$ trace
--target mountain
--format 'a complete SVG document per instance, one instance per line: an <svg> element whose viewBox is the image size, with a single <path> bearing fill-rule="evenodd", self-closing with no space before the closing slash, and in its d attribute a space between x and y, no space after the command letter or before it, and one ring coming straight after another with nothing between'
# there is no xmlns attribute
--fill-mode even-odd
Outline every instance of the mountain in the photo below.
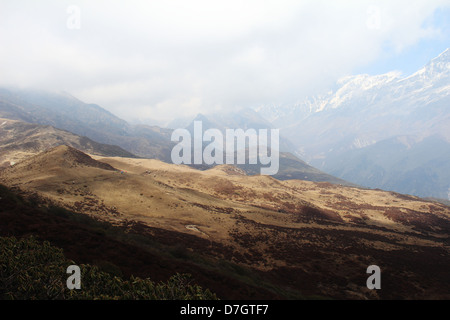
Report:
<svg viewBox="0 0 450 320"><path fill-rule="evenodd" d="M0 171L0 183L21 195L11 198L0 185L0 200L5 199L8 207L0 206L0 234L18 235L37 234L41 239L62 244L67 252L97 261L117 273L129 274L131 269L153 279L177 272L193 272L205 287L212 288L221 299L246 298L267 298L400 299L448 298L448 268L450 257L447 249L450 226L450 207L415 197L378 190L369 190L298 180L280 181L268 176L250 176L230 166L218 166L212 169L200 171L187 166L169 164L153 159L89 156L71 147L58 146ZM373 264L380 266L385 285L382 290L367 290L367 267ZM34 204L32 212L26 205L18 205L17 212L7 211L12 206L17 206L24 197ZM103 227L98 222L94 225L82 215L111 225ZM116 227L123 228L120 234Z"/></svg>
<svg viewBox="0 0 450 320"><path fill-rule="evenodd" d="M295 153L303 158L312 166L346 180L369 187L382 188L414 195L447 198L450 186L447 163L450 155L450 50L448 49L411 76L403 78L396 72L373 76L367 75L350 76L340 79L329 92L308 99L295 105L283 106L262 106L256 110L262 117L269 119L272 125L281 129L280 132L295 145ZM421 156L423 152L427 152L426 161ZM385 161L388 154L390 161ZM407 164L403 169L402 163Z"/></svg>
<svg viewBox="0 0 450 320"><path fill-rule="evenodd" d="M245 131L249 129L253 129L257 131L261 129L268 129L266 130L275 129L273 125L253 110L248 108L243 108L237 111L225 112L210 114L199 114L185 127L189 132L193 133L194 123L196 121L202 121L203 130L211 129L211 128L220 130L224 134L227 129L241 129ZM287 139L280 135L279 147L279 151L284 152L292 152L296 147ZM178 122L175 119L174 122Z"/></svg>
<svg viewBox="0 0 450 320"><path fill-rule="evenodd" d="M66 93L57 93L32 90L25 90L0 88L0 117L21 121L22 130L26 130L20 135L13 133L19 138L8 143L17 146L21 144L30 143L25 136L30 135L38 135L32 131L36 129L31 126L23 124L25 122L58 128L58 141L51 141L50 137L54 137L54 132L48 135L43 131L38 136L43 138L38 143L41 147L33 147L35 151L45 151L44 146L49 147L64 143L89 153L101 152L99 144L110 144L117 145L122 150L103 150L101 154L107 156L121 156L132 157L131 154L141 157L158 159L172 164L171 152L175 143L171 141L172 129L161 128L157 126L140 125L131 125L95 104L87 104ZM280 148L281 152L279 173L275 177L281 179L300 179L350 185L349 183L313 168L288 151L296 149L290 141L281 136L280 141ZM193 130L193 121L202 120L204 130L210 128L217 128L223 132L227 129L272 129L271 125L257 113L250 109L243 109L235 112L225 113L217 113L213 115L199 115L187 126L187 130ZM260 165L244 165L240 167L250 174L260 174ZM15 162L12 155L4 155L0 160ZM85 136L90 142L80 141L75 135ZM63 134L61 130L73 132L74 136L69 138L67 132ZM23 156L29 153L30 147L27 151L19 156ZM200 168L211 168L208 166L196 166ZM94 141L100 143L93 148ZM89 148L85 143L91 144Z"/></svg>
<svg viewBox="0 0 450 320"><path fill-rule="evenodd" d="M1 115L5 118L20 120L27 122L49 125L59 128L81 135L90 137L97 141L108 140L108 134L123 135L128 131L129 127L125 121L118 118L98 105L85 103L65 92L52 92L36 90L30 90L12 89L0 88L0 105Z"/></svg>
<svg viewBox="0 0 450 320"><path fill-rule="evenodd" d="M74 170L82 170L90 168L94 168L111 171L118 171L110 165L93 159L92 157L74 148L64 145L60 145L28 158L18 163L11 168L9 168L10 172L27 172L27 174L33 171L40 171L40 168L46 168L42 171L50 172L54 170L55 168L62 171L77 168Z"/></svg>
<svg viewBox="0 0 450 320"><path fill-rule="evenodd" d="M321 171L309 165L290 152L294 147L290 141L280 135L279 148L279 169L277 173L271 176L277 179L282 180L298 179L302 180L318 182L329 182L334 184L338 184L352 186L356 186L356 184L348 182ZM220 114L209 114L207 115L199 114L186 128L190 133L193 138L194 134L194 121L201 121L203 131L210 129L218 129L222 134L224 138L223 144L225 147L226 133L226 129L235 129L239 128L245 131L249 129L254 129L257 133L259 129L265 129L269 130L273 129L272 125L258 115L255 111L248 109L244 109L237 112L224 113ZM262 167L267 167L258 160L258 164L249 164L249 160L248 145L247 146L245 160L245 164L237 164L237 154L238 150L235 151L234 162L235 166L243 170L247 175L260 175ZM192 164L191 167L199 169L210 169L214 165L198 165ZM203 148L207 146L211 142L203 143ZM226 163L224 153L223 163ZM193 157L190 161L193 163Z"/></svg>
<svg viewBox="0 0 450 320"><path fill-rule="evenodd" d="M153 126L139 125L133 126L97 105L85 103L67 93L11 88L0 88L0 118L5 118L43 125L49 125L59 129L68 131L81 136L85 136L100 143L116 145L138 156L155 158L170 161L170 152L172 143L170 139L171 130L161 128Z"/></svg>
<svg viewBox="0 0 450 320"><path fill-rule="evenodd" d="M336 178L336 176L330 175L311 166L291 153L287 152L280 152L279 157L279 170L277 174L272 175L273 178L280 180L301 180L317 182L327 182L347 186L357 186L357 184L349 182L343 179ZM262 167L266 167L258 163L257 165L246 164L244 165L236 165L237 167L242 169L249 175L259 175Z"/></svg>
<svg viewBox="0 0 450 320"><path fill-rule="evenodd" d="M348 181L352 181L358 184L373 188L379 188L385 190L394 190L400 193L417 195L425 198L431 195L437 198L444 199L449 198L450 194L449 184L450 178L450 144L441 136L435 135L421 139L409 136L398 136L380 141L364 148L350 150L344 153L337 153L327 167L327 171L336 176L342 177Z"/></svg>
<svg viewBox="0 0 450 320"><path fill-rule="evenodd" d="M67 145L78 149L84 152L91 154L106 156L137 157L131 153L117 146L102 144L94 141L86 137L79 136L64 130L57 129L48 125L46 126L33 124L20 121L0 118L0 167L16 163L32 155L34 155L60 145Z"/></svg>

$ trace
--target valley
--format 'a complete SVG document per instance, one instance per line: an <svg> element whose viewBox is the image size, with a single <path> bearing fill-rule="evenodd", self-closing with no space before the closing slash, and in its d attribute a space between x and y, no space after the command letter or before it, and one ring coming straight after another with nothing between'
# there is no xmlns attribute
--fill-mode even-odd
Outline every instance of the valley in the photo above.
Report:
<svg viewBox="0 0 450 320"><path fill-rule="evenodd" d="M0 300L133 300L125 312L136 311L134 301L146 300L141 306L152 317L216 316L263 316L274 320L308 315L301 300L450 300L450 1L231 1L36 1L0 0ZM328 311L337 318L337 307L325 308L309 302L313 316ZM123 303L99 304L102 313L123 307ZM356 312L343 304L343 317ZM12 312L37 309L19 308L13 302ZM262 315L258 306L267 306Z"/></svg>

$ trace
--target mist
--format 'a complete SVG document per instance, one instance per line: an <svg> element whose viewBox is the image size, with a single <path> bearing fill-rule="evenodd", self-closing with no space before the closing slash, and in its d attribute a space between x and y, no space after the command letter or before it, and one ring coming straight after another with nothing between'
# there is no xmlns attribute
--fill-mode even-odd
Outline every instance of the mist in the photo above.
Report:
<svg viewBox="0 0 450 320"><path fill-rule="evenodd" d="M3 1L0 5L0 85L66 91L88 103L96 103L126 120L141 119L169 120L176 117L263 105L295 103L307 96L321 93L335 83L338 79L373 63L388 53L395 57L423 40L442 36L440 28L429 23L437 9L449 6L448 1L418 1L303 1L184 1L38 1Z"/></svg>

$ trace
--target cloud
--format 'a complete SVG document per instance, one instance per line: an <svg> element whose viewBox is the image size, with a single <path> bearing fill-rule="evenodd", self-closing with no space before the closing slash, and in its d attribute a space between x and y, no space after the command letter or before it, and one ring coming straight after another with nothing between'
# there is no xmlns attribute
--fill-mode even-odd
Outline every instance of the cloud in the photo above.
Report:
<svg viewBox="0 0 450 320"><path fill-rule="evenodd" d="M425 25L437 8L448 6L448 1L432 0L398 1L280 1L262 0L236 1L186 0L146 1L14 1L10 0L0 3L0 84L30 86L67 91L87 102L97 103L122 117L147 117L163 119L209 111L270 104L291 103L327 88L339 78L375 61L387 50L399 54L423 39L438 36L439 28L429 24ZM79 9L79 29L68 28L68 19L74 19L74 12L67 9L72 5Z"/></svg>

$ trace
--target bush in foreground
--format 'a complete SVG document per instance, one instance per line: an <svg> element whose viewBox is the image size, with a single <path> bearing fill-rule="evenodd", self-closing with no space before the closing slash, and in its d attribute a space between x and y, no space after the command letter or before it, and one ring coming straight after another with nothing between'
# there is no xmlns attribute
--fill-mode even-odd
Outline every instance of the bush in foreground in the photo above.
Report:
<svg viewBox="0 0 450 320"><path fill-rule="evenodd" d="M29 300L46 300L51 299L66 300L75 300L79 299L88 300L212 300L217 299L216 295L196 285L191 284L191 280L189 275L176 274L165 283L156 283L148 279L132 277L128 280L102 271L98 267L89 265L80 265L81 273L81 289L69 290L66 285L66 280L71 275L66 273L67 267L76 264L64 257L63 250L52 246L47 242L40 242L33 238L21 239L0 237L0 299Z"/></svg>

